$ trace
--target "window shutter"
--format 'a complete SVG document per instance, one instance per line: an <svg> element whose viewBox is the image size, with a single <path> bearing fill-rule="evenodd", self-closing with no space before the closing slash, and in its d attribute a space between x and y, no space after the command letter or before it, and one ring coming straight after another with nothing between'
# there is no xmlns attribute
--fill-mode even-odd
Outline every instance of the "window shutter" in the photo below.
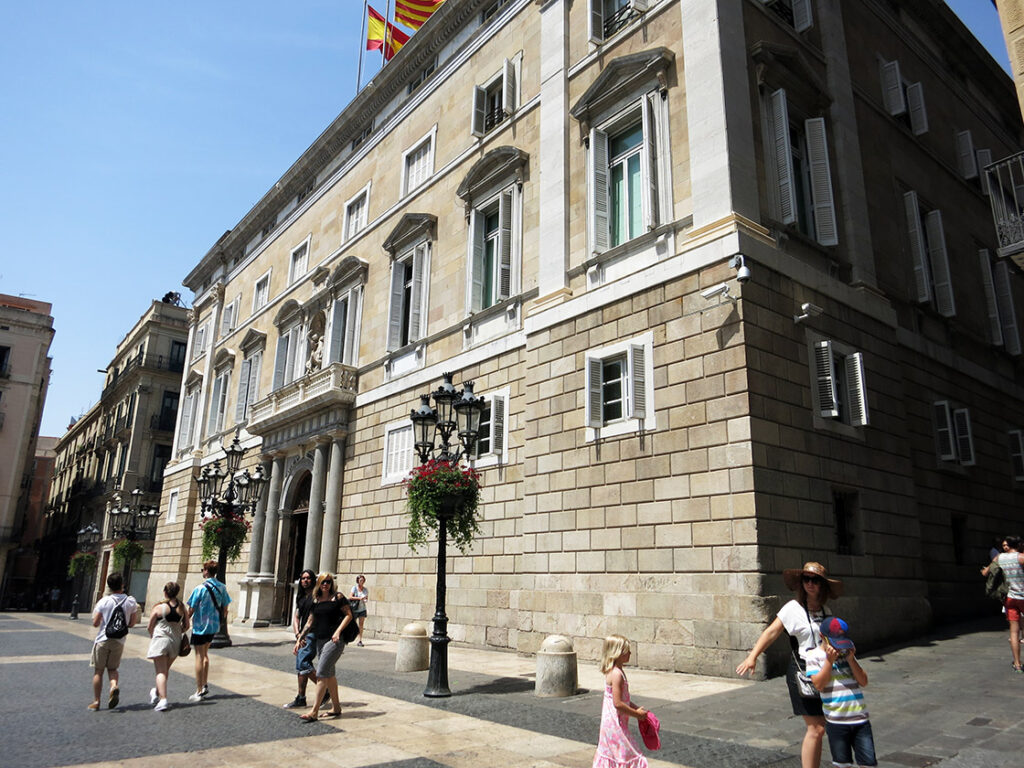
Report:
<svg viewBox="0 0 1024 768"><path fill-rule="evenodd" d="M279 389L286 383L285 381L289 342L290 338L290 332L286 332L279 336L277 344L277 349L275 359L275 363L273 385L273 391Z"/></svg>
<svg viewBox="0 0 1024 768"><path fill-rule="evenodd" d="M956 133L956 147L961 175L966 179L976 178L978 174L977 160L975 154L972 136L970 129Z"/></svg>
<svg viewBox="0 0 1024 768"><path fill-rule="evenodd" d="M511 297L512 285L512 229L513 195L512 190L507 190L500 195L499 202L500 253L498 292L498 298L503 300Z"/></svg>
<svg viewBox="0 0 1024 768"><path fill-rule="evenodd" d="M642 203L646 227L649 231L658 225L658 202L657 169L658 165L656 133L656 118L654 112L654 107L649 96L645 96L642 100L641 110L642 114L643 151L646 163L644 170L645 178L642 183Z"/></svg>
<svg viewBox="0 0 1024 768"><path fill-rule="evenodd" d="M858 352L847 356L845 363L845 374L850 403L850 424L854 426L865 426L869 424L866 383L864 373L863 354Z"/></svg>
<svg viewBox="0 0 1024 768"><path fill-rule="evenodd" d="M1004 348L1010 355L1019 355L1021 351L1020 337L1011 286L1009 269L1005 261L999 261L995 266L993 272L997 306L1001 325Z"/></svg>
<svg viewBox="0 0 1024 768"><path fill-rule="evenodd" d="M245 415L249 392L248 390L250 381L251 359L245 359L242 363L240 372L235 414L235 422L240 423L245 420Z"/></svg>
<svg viewBox="0 0 1024 768"><path fill-rule="evenodd" d="M951 415L948 401L935 401L933 405L933 413L935 421L937 450L940 459L944 461L955 460L956 456L956 450L953 440L953 435Z"/></svg>
<svg viewBox="0 0 1024 768"><path fill-rule="evenodd" d="M953 410L953 424L960 464L964 466L971 466L976 465L969 411L967 408Z"/></svg>
<svg viewBox="0 0 1024 768"><path fill-rule="evenodd" d="M516 105L516 95L515 64L506 58L503 63L502 94L502 104L504 115L510 115L515 111Z"/></svg>
<svg viewBox="0 0 1024 768"><path fill-rule="evenodd" d="M502 395L498 395L491 398L491 431L490 440L491 452L500 458L504 456L505 449L504 438L506 403L506 398Z"/></svg>
<svg viewBox="0 0 1024 768"><path fill-rule="evenodd" d="M298 325L292 328L289 332L289 338L285 368L285 373L284 384L289 384L297 378L297 374L296 369L300 366L303 355L300 349L300 337L302 326Z"/></svg>
<svg viewBox="0 0 1024 768"><path fill-rule="evenodd" d="M181 421L179 428L178 445L178 451L186 450L190 442L191 423L195 400L194 394L190 394L186 395Z"/></svg>
<svg viewBox="0 0 1024 768"><path fill-rule="evenodd" d="M604 41L604 21L603 8L604 0L589 0L590 5L589 24L589 40L597 45Z"/></svg>
<svg viewBox="0 0 1024 768"><path fill-rule="evenodd" d="M356 333L358 326L361 307L362 292L360 287L351 291L347 303L348 314L346 320L344 347L344 353L341 362L354 366L358 364L357 338Z"/></svg>
<svg viewBox="0 0 1024 768"><path fill-rule="evenodd" d="M904 194L904 201L915 282L917 291L916 300L920 303L931 301L931 285L929 277L924 237L921 225L920 213L916 191L911 191Z"/></svg>
<svg viewBox="0 0 1024 768"><path fill-rule="evenodd" d="M224 307L222 319L222 323L220 333L222 337L230 333L234 326L234 322L233 318L235 306L233 303Z"/></svg>
<svg viewBox="0 0 1024 768"><path fill-rule="evenodd" d="M984 168L992 163L992 154L990 149L978 149L976 155L981 190L984 195L989 195L989 188L988 175Z"/></svg>
<svg viewBox="0 0 1024 768"><path fill-rule="evenodd" d="M907 110L906 100L902 85L902 79L898 61L882 62L881 67L882 91L885 108L892 117L904 114Z"/></svg>
<svg viewBox="0 0 1024 768"><path fill-rule="evenodd" d="M390 299L388 328L387 351L397 350L401 345L401 327L403 311L404 262L392 261L392 268L391 293Z"/></svg>
<svg viewBox="0 0 1024 768"><path fill-rule="evenodd" d="M810 0L792 0L793 23L794 29L798 32L802 32L810 28L813 23L811 4Z"/></svg>
<svg viewBox="0 0 1024 768"><path fill-rule="evenodd" d="M599 429L603 424L602 359L587 357L586 362L586 411L585 416L586 426Z"/></svg>
<svg viewBox="0 0 1024 768"><path fill-rule="evenodd" d="M838 245L837 223L833 197L825 122L824 118L813 118L804 122L811 182L811 187L814 209L816 236L819 243L826 246Z"/></svg>
<svg viewBox="0 0 1024 768"><path fill-rule="evenodd" d="M486 95L486 90L479 86L474 86L473 110L471 124L471 131L474 136L483 136L485 131ZM414 181L410 178L409 185L409 189L413 188Z"/></svg>
<svg viewBox="0 0 1024 768"><path fill-rule="evenodd" d="M221 398L221 392L225 379L221 376L217 376L214 382L210 411L208 417L207 433L213 433L217 431L218 415Z"/></svg>
<svg viewBox="0 0 1024 768"><path fill-rule="evenodd" d="M262 351L255 354L251 359L247 397L246 414L252 405L259 400L259 379L262 361Z"/></svg>
<svg viewBox="0 0 1024 768"><path fill-rule="evenodd" d="M947 252L945 243L941 212L936 210L928 213L925 218L925 226L927 234L928 258L934 282L936 305L940 314L945 317L953 317L956 313L952 281Z"/></svg>
<svg viewBox="0 0 1024 768"><path fill-rule="evenodd" d="M929 130L927 115L923 93L923 85L919 82L908 86L906 92L910 122L912 131L916 135L921 135Z"/></svg>
<svg viewBox="0 0 1024 768"><path fill-rule="evenodd" d="M1024 435L1021 430L1009 430L1010 449L1010 453L1013 470L1014 480L1024 480Z"/></svg>
<svg viewBox="0 0 1024 768"><path fill-rule="evenodd" d="M423 304L424 282L426 278L427 258L427 243L421 243L415 250L413 257L413 268L411 294L410 324L409 335L410 341L418 340L425 335L425 320L426 312Z"/></svg>
<svg viewBox="0 0 1024 768"><path fill-rule="evenodd" d="M469 273L469 279L467 287L467 313L479 311L483 305L483 279L484 271L485 235L484 231L486 216L475 208L470 211Z"/></svg>
<svg viewBox="0 0 1024 768"><path fill-rule="evenodd" d="M837 405L836 390L833 371L834 371L832 345L831 341L821 341L814 344L815 365L815 374L817 386L819 416L827 418L834 418L840 415Z"/></svg>
<svg viewBox="0 0 1024 768"><path fill-rule="evenodd" d="M780 206L779 213L782 223L787 224L796 222L796 202L793 181L793 168L791 150L788 111L786 95L784 89L779 89L770 96L770 106L776 175L778 186Z"/></svg>
<svg viewBox="0 0 1024 768"><path fill-rule="evenodd" d="M345 351L345 345L347 329L346 327L349 299L345 298L334 301L331 320L331 330L330 349L328 361L331 363L342 362Z"/></svg>
<svg viewBox="0 0 1024 768"><path fill-rule="evenodd" d="M630 344L628 360L629 368L629 378L630 418L642 420L646 418L646 411L647 391L646 384L645 349L644 345Z"/></svg>
<svg viewBox="0 0 1024 768"><path fill-rule="evenodd" d="M589 156L591 164L590 185L590 196L591 250L595 253L603 252L608 249L609 227L609 204L608 173L609 169L608 138L606 133L597 129L592 129L590 133L590 149ZM599 0L592 0L595 4L599 4Z"/></svg>
<svg viewBox="0 0 1024 768"><path fill-rule="evenodd" d="M995 345L1002 345L1003 341L1002 330L990 257L988 249L982 249L978 252L988 316L991 342Z"/></svg>

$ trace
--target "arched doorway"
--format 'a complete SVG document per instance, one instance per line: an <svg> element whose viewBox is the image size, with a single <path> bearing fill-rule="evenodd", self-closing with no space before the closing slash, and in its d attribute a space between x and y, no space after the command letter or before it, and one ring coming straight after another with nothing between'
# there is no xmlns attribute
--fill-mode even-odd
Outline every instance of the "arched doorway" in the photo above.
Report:
<svg viewBox="0 0 1024 768"><path fill-rule="evenodd" d="M282 537L283 545L281 549L278 573L279 580L285 583L294 583L301 573L304 553L312 475L308 470L295 478L294 489L290 491L285 508L291 510L289 514L286 535Z"/></svg>

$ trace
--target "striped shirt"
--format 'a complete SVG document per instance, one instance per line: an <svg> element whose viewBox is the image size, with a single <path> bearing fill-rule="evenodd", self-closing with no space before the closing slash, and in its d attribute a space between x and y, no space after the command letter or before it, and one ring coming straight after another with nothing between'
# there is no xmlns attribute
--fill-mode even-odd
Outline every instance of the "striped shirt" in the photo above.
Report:
<svg viewBox="0 0 1024 768"><path fill-rule="evenodd" d="M1016 551L1009 553L1000 553L996 558L997 563L1003 571L1008 587L1008 591L1007 598L1024 599L1024 572L1019 561L1019 555Z"/></svg>
<svg viewBox="0 0 1024 768"><path fill-rule="evenodd" d="M862 690L855 678L849 665L843 658L832 665L832 680L821 693L822 708L827 721L835 724L852 725L868 722L868 713ZM828 662L825 652L820 647L808 652L806 659L808 677L817 674Z"/></svg>

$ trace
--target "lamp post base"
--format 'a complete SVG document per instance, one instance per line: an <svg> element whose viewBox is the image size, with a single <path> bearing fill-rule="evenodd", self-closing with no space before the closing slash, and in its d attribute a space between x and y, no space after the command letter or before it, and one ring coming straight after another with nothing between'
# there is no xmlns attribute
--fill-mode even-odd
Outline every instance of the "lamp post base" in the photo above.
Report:
<svg viewBox="0 0 1024 768"><path fill-rule="evenodd" d="M220 628L211 641L210 646L213 648L218 648L231 647L233 643L223 621Z"/></svg>
<svg viewBox="0 0 1024 768"><path fill-rule="evenodd" d="M451 697L448 680L448 645L450 638L444 633L439 633L435 623L435 630L430 639L431 647L427 684L423 694L425 697L436 698Z"/></svg>

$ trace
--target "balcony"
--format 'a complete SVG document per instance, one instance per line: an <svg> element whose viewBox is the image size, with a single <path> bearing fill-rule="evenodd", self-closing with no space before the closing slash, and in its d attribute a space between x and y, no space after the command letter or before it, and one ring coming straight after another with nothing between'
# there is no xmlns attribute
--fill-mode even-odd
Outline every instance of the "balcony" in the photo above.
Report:
<svg viewBox="0 0 1024 768"><path fill-rule="evenodd" d="M162 411L161 413L151 415L150 428L155 431L174 432L175 426L176 412L168 411Z"/></svg>
<svg viewBox="0 0 1024 768"><path fill-rule="evenodd" d="M308 416L336 407L350 408L354 403L357 390L357 372L355 368L338 363L332 363L324 369L304 376L278 389L252 406L247 427L250 433L263 435L283 425L296 422Z"/></svg>
<svg viewBox="0 0 1024 768"><path fill-rule="evenodd" d="M987 189L993 214L993 218L998 240L998 256L1012 259L1019 267L1024 268L1024 151L987 166L983 171L983 189Z"/></svg>
<svg viewBox="0 0 1024 768"><path fill-rule="evenodd" d="M126 362L124 368L117 372L103 390L101 399L107 398L126 377L131 372L138 368L154 371L164 371L172 373L181 373L184 368L184 360L161 355L137 355Z"/></svg>

